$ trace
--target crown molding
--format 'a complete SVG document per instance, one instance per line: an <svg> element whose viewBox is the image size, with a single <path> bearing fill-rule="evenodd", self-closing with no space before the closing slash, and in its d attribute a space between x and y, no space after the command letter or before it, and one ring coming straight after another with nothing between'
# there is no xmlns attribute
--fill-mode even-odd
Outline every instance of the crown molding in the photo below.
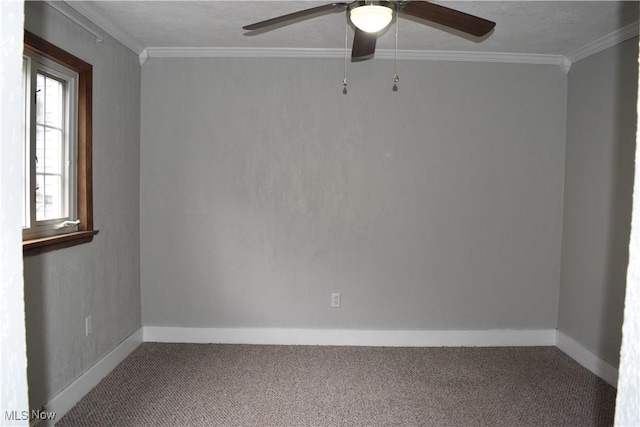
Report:
<svg viewBox="0 0 640 427"><path fill-rule="evenodd" d="M335 58L342 59L345 55L345 49L280 48L227 48L205 47L149 47L140 54L141 64L150 58ZM481 52L449 51L433 51L399 50L396 57L401 60L443 61L499 63L528 64L564 66L564 56L558 55L507 53ZM375 54L375 59L394 59L396 54L393 49L378 49Z"/></svg>
<svg viewBox="0 0 640 427"><path fill-rule="evenodd" d="M562 58L562 62L560 65L561 68L565 75L568 75L572 65L572 61L570 61L567 57L563 55Z"/></svg>
<svg viewBox="0 0 640 427"><path fill-rule="evenodd" d="M149 52L148 48L145 48L139 55L139 60L141 67L146 62L149 57Z"/></svg>
<svg viewBox="0 0 640 427"><path fill-rule="evenodd" d="M56 1L55 3L62 3L67 5L92 22L136 54L139 55L146 49L136 40L114 24L109 20L104 18L99 10L89 2L79 1L64 1L60 2Z"/></svg>
<svg viewBox="0 0 640 427"><path fill-rule="evenodd" d="M67 18L75 23L93 36L96 43L99 43L103 41L104 37L102 33L102 29L84 15L64 1L60 1L46 0L46 4Z"/></svg>
<svg viewBox="0 0 640 427"><path fill-rule="evenodd" d="M639 21L635 21L635 22L583 46L570 52L565 55L566 59L572 63L579 61L602 51L608 48L625 41L638 35L640 31L639 26Z"/></svg>

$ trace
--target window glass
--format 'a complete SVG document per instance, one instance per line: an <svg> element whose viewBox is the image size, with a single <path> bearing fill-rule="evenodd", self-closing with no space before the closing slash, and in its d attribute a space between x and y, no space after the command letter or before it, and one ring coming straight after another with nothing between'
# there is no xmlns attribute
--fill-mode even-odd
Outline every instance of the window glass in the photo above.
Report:
<svg viewBox="0 0 640 427"><path fill-rule="evenodd" d="M38 237L63 232L62 228L76 226L61 224L76 219L73 202L76 190L72 173L67 166L74 157L74 141L72 137L77 131L68 127L76 122L69 115L76 111L72 89L76 81L76 74L72 71L32 53L25 53L25 101L34 100L32 105L25 106L25 133L24 194L24 225L26 235Z"/></svg>

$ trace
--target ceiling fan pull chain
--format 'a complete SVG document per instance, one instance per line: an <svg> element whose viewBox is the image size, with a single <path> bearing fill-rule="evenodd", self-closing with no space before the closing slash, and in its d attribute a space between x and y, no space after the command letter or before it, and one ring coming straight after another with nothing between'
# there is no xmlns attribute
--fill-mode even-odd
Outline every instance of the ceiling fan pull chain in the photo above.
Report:
<svg viewBox="0 0 640 427"><path fill-rule="evenodd" d="M343 87L342 93L346 95L348 93L347 88L348 83L347 76L348 49L348 10L345 16L345 43L344 70L344 78L342 83Z"/></svg>
<svg viewBox="0 0 640 427"><path fill-rule="evenodd" d="M397 83L399 82L399 77L397 72L397 68L398 46L398 14L396 10L395 19L395 41L394 64L394 84L392 90L394 91L398 91L398 87Z"/></svg>

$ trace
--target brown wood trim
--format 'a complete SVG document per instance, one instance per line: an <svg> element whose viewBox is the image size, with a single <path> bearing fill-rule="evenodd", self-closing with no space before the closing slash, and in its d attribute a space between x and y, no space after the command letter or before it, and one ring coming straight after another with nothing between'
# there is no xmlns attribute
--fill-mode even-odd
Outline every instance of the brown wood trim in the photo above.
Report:
<svg viewBox="0 0 640 427"><path fill-rule="evenodd" d="M23 256L30 256L59 249L67 248L92 241L94 235L98 234L99 230L93 230L89 231L81 231L60 235L23 241Z"/></svg>
<svg viewBox="0 0 640 427"><path fill-rule="evenodd" d="M79 228L81 230L93 230L93 197L92 174L92 70L79 74L78 124L78 132L77 161L78 167L77 210L78 218L81 222Z"/></svg>
<svg viewBox="0 0 640 427"><path fill-rule="evenodd" d="M92 122L92 65L39 37L25 30L24 35L24 48L58 63L78 73L78 106L77 165L77 217L80 221L78 232L57 236L31 240L23 242L23 255L28 256L89 242L98 231L94 231L93 216L92 153L92 135L93 131Z"/></svg>
<svg viewBox="0 0 640 427"><path fill-rule="evenodd" d="M32 51L37 53L79 73L90 70L92 69L92 65L71 54L47 41L32 33L25 30L24 33L24 45Z"/></svg>

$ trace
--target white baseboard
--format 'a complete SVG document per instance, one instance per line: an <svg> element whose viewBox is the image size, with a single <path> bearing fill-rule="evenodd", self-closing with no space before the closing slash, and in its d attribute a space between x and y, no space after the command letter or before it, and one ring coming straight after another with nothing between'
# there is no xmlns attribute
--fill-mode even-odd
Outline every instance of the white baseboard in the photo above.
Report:
<svg viewBox="0 0 640 427"><path fill-rule="evenodd" d="M250 328L211 328L165 327L143 326L144 342L203 343L241 344L306 345L396 346L407 347L458 346L480 347L497 346L555 346L555 330L471 330L431 331L409 330L344 330L310 329Z"/></svg>
<svg viewBox="0 0 640 427"><path fill-rule="evenodd" d="M57 422L90 391L120 363L140 345L143 341L143 329L139 328L116 347L101 359L63 390L49 401L44 407L44 411L49 412L55 412L56 416L53 422Z"/></svg>
<svg viewBox="0 0 640 427"><path fill-rule="evenodd" d="M142 326L46 404L43 410L56 413L57 422L92 389L143 342L202 343L237 344L308 345L367 346L434 347L547 346L556 346L577 362L614 387L617 383L618 370L587 349L572 338L559 331L553 330L453 330L449 331L393 330L339 330L317 329L251 328L203 328Z"/></svg>
<svg viewBox="0 0 640 427"><path fill-rule="evenodd" d="M561 331L556 330L556 346L562 351L581 365L614 387L617 387L618 373L617 369L586 348L581 344Z"/></svg>

